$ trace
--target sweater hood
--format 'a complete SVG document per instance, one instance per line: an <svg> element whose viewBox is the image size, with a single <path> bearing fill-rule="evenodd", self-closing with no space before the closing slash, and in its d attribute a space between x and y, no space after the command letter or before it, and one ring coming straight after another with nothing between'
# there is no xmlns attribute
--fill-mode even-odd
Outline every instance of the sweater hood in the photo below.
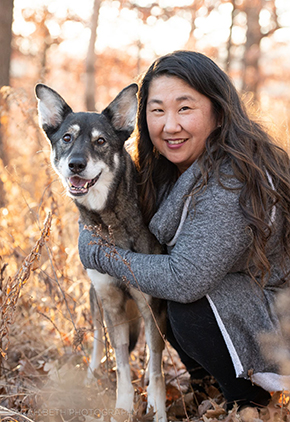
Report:
<svg viewBox="0 0 290 422"><path fill-rule="evenodd" d="M162 201L157 211L152 218L149 225L149 229L155 236L161 244L168 244L174 236L178 228L186 199L187 199L201 173L196 160L179 178L167 196Z"/></svg>

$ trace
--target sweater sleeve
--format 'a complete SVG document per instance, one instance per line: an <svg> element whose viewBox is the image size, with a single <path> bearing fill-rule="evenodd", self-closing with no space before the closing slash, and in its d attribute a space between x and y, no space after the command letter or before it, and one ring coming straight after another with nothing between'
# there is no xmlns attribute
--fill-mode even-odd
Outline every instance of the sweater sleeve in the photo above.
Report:
<svg viewBox="0 0 290 422"><path fill-rule="evenodd" d="M80 256L86 257L86 262L81 261L90 268L101 270L119 279L125 279L134 287L140 288L143 292L159 298L185 303L191 302L199 299L215 288L231 269L235 263L250 245L251 237L238 202L238 193L220 188L214 190L208 189L201 195L194 209L190 210L175 245L169 255L147 255L116 248L113 255L107 247L96 245L87 245L80 247Z"/></svg>

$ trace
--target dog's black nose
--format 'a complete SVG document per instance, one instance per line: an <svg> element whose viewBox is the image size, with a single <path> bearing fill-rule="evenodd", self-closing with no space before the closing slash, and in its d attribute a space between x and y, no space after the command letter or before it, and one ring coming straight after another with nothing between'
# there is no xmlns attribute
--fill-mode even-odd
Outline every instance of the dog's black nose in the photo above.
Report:
<svg viewBox="0 0 290 422"><path fill-rule="evenodd" d="M72 172L77 174L82 172L86 167L87 164L85 159L81 157L72 157L69 161L68 166L69 168Z"/></svg>

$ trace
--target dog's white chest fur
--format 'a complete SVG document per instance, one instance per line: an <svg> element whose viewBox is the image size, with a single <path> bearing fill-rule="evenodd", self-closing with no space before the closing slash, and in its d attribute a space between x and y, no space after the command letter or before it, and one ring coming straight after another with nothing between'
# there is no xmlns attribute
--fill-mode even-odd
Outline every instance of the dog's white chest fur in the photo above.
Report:
<svg viewBox="0 0 290 422"><path fill-rule="evenodd" d="M114 284L115 286L115 279L109 275L101 273L96 270L90 269L86 269L87 273L96 291L100 296L101 297L105 294L106 294L108 289L110 289Z"/></svg>

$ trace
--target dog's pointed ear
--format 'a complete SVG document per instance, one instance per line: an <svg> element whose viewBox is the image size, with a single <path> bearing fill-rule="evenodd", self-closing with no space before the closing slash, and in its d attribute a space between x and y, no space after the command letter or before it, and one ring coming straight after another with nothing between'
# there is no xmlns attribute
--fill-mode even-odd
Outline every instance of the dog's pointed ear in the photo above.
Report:
<svg viewBox="0 0 290 422"><path fill-rule="evenodd" d="M46 133L50 132L54 132L60 125L68 114L72 112L72 110L62 97L55 91L49 87L43 84L37 84L35 88L35 93L38 100L38 105L39 121L40 125Z"/></svg>
<svg viewBox="0 0 290 422"><path fill-rule="evenodd" d="M130 85L123 89L111 103L104 109L102 113L110 120L114 128L122 139L124 141L129 138L133 131L135 126L137 109L137 99L136 94L138 90L138 85L134 83Z"/></svg>

